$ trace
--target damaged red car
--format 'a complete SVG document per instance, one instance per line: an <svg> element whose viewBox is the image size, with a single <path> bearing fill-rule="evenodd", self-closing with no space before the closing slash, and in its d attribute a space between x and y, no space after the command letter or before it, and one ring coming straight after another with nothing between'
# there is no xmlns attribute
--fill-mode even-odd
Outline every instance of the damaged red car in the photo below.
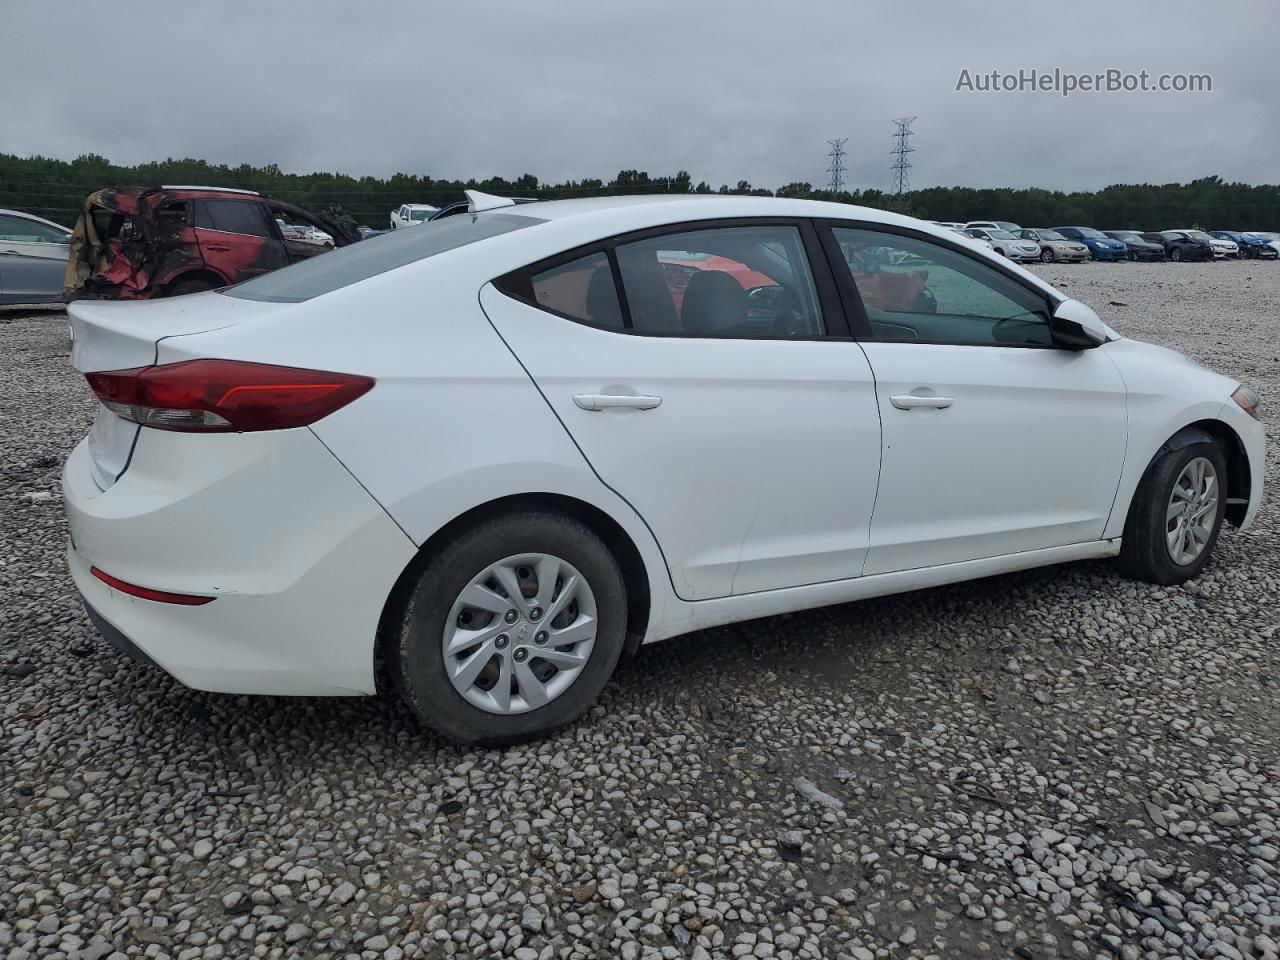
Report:
<svg viewBox="0 0 1280 960"><path fill-rule="evenodd" d="M308 224L331 237L333 246L343 246L361 239L353 219L337 210L313 214L256 192L223 188L168 186L156 188L130 187L101 189L86 198L73 233L65 281L65 299L146 299L187 294L230 285L326 252L331 245L299 238L296 231L283 232L281 222Z"/></svg>

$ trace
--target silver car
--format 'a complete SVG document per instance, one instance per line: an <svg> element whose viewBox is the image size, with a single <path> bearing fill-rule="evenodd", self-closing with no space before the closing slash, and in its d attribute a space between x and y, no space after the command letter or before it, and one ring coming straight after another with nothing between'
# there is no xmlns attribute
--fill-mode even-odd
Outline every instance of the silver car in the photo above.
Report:
<svg viewBox="0 0 1280 960"><path fill-rule="evenodd" d="M1089 248L1084 244L1070 239L1054 230L1037 228L1033 229L1028 228L1018 231L1017 236L1022 239L1035 242L1039 245L1041 262L1084 262L1090 258Z"/></svg>
<svg viewBox="0 0 1280 960"><path fill-rule="evenodd" d="M69 255L71 230L48 220L18 211L0 209L0 304L47 302L62 299L66 266Z"/></svg>
<svg viewBox="0 0 1280 960"><path fill-rule="evenodd" d="M994 251L1012 260L1022 262L1040 259L1041 247L1035 242L1021 239L1006 230L997 228L980 228L970 227L965 230L965 235L989 242Z"/></svg>

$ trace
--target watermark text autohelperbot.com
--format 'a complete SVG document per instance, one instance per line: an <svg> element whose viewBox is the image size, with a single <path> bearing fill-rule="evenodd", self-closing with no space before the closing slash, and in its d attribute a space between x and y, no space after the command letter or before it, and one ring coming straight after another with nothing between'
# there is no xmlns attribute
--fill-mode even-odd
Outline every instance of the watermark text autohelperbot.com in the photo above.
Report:
<svg viewBox="0 0 1280 960"><path fill-rule="evenodd" d="M1052 70L1022 69L1015 71L974 71L964 68L957 77L955 92L1002 93L1055 93L1065 98L1077 93L1124 93L1145 92L1168 93L1211 93L1214 79L1209 74L1132 72L1114 68L1092 73L1076 73L1056 68Z"/></svg>

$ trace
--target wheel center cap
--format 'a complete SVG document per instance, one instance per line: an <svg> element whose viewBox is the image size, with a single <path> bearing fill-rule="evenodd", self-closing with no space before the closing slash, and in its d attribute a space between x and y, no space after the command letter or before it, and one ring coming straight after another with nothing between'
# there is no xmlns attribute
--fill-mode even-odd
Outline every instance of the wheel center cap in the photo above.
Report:
<svg viewBox="0 0 1280 960"><path fill-rule="evenodd" d="M531 625L526 621L521 620L514 628L512 632L515 634L515 639L518 644L523 644L528 640L531 629Z"/></svg>

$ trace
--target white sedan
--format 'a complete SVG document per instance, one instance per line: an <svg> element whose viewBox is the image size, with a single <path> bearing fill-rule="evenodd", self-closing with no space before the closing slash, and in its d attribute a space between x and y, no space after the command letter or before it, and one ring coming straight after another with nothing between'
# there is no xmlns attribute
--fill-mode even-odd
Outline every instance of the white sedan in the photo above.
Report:
<svg viewBox="0 0 1280 960"><path fill-rule="evenodd" d="M761 197L607 197L520 205L473 193L473 213L353 246L214 292L141 303L74 302L72 361L100 401L95 424L63 469L71 572L93 619L109 640L197 689L252 694L374 694L383 675L427 725L458 741L499 743L531 737L573 720L595 700L625 650L706 627L1068 561L1113 557L1127 576L1166 585L1197 576L1226 522L1246 528L1262 498L1264 439L1255 391L1171 351L1116 335L1089 307L952 231L874 208Z"/></svg>

